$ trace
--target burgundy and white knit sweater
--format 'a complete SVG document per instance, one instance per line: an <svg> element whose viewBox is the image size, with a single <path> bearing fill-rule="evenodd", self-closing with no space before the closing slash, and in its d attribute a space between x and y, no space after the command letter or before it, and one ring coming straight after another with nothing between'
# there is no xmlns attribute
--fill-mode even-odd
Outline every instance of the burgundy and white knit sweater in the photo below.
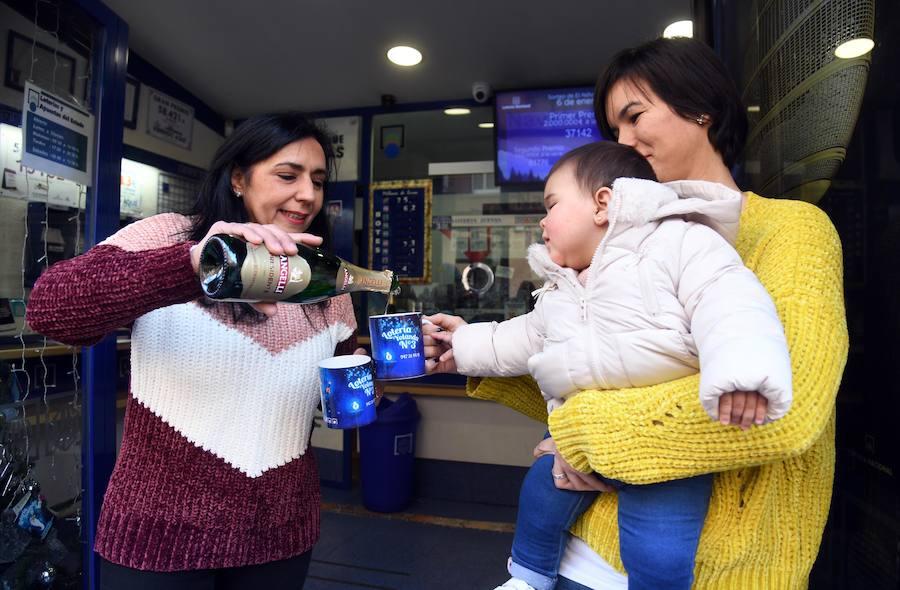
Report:
<svg viewBox="0 0 900 590"><path fill-rule="evenodd" d="M108 561L134 568L161 571L231 567L283 559L308 551L318 539L320 503L318 473L312 452L307 454L313 415L319 399L317 362L352 344L356 324L348 295L314 306L280 304L273 319L234 323L230 306L201 304L199 282L192 269L185 234L190 219L177 214L161 214L129 225L83 255L54 265L43 274L31 293L26 317L32 329L64 343L90 345L119 327L132 325L131 392L127 403L124 436L101 512L94 549Z"/></svg>

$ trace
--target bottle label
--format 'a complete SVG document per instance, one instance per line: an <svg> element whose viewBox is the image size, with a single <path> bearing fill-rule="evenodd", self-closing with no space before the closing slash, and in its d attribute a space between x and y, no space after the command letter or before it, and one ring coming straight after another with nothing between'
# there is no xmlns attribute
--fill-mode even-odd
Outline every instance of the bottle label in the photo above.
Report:
<svg viewBox="0 0 900 590"><path fill-rule="evenodd" d="M336 288L338 292L370 291L377 292L388 293L391 288L393 276L392 272L388 270L380 271L365 269L352 265L346 263L342 263L338 273Z"/></svg>
<svg viewBox="0 0 900 590"><path fill-rule="evenodd" d="M271 255L264 245L255 245L247 243L247 257L241 268L241 278L243 285L241 298L245 300L274 301L287 299L303 291L309 285L312 273L308 262L300 256Z"/></svg>

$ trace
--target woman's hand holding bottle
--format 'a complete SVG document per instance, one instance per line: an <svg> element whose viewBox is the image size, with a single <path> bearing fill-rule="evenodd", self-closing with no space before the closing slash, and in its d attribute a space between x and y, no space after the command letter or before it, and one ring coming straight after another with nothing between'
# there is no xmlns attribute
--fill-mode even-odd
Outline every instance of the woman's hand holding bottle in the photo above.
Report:
<svg viewBox="0 0 900 590"><path fill-rule="evenodd" d="M241 238L249 243L256 245L264 244L269 253L276 255L296 255L298 251L296 244L301 243L315 247L322 243L321 237L306 233L289 233L273 224L262 225L254 223L240 223L220 221L213 224L201 242L191 248L191 263L195 273L199 273L200 263L200 255L203 247L210 237L217 234L226 234ZM254 302L249 305L259 312L269 317L275 315L277 309L275 302Z"/></svg>

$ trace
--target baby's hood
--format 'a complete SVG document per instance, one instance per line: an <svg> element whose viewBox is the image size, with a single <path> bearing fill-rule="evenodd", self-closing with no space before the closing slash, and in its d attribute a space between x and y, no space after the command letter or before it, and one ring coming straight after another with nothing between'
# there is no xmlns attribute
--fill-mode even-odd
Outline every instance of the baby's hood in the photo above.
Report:
<svg viewBox="0 0 900 590"><path fill-rule="evenodd" d="M577 280L577 273L572 269L563 267L552 261L548 249L544 243L535 243L528 246L527 257L529 265L534 273L540 278L545 281L567 276L571 280Z"/></svg>
<svg viewBox="0 0 900 590"><path fill-rule="evenodd" d="M686 180L663 183L634 178L620 178L614 181L612 188L613 195L609 208L609 239L629 228L675 216L681 216L690 221L705 224L721 234L732 245L736 239L742 204L742 194L719 183L695 180Z"/></svg>
<svg viewBox="0 0 900 590"><path fill-rule="evenodd" d="M742 194L721 184L707 181L688 180L663 183L637 178L620 178L614 181L612 188L613 195L609 207L609 229L599 247L598 252L613 238L630 228L674 216L681 216L688 220L709 226L733 244L736 239L742 204ZM545 245L541 243L529 245L527 258L532 271L543 280L562 277L577 281L577 273L572 269L562 267L553 262Z"/></svg>

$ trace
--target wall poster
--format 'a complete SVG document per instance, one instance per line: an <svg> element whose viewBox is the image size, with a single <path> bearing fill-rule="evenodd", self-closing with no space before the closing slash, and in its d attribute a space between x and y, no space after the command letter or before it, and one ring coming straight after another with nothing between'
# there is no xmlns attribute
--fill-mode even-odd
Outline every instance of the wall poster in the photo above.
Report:
<svg viewBox="0 0 900 590"><path fill-rule="evenodd" d="M432 180L389 181L370 184L369 219L369 267L375 269L390 269L400 276L401 282L414 283L431 283L431 214Z"/></svg>

